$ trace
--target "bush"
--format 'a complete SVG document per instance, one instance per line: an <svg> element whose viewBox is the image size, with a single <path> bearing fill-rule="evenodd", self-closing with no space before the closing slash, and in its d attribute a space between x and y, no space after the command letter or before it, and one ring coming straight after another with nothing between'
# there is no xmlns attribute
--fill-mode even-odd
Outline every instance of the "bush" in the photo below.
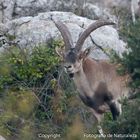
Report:
<svg viewBox="0 0 140 140"><path fill-rule="evenodd" d="M0 105L0 109L2 110L1 114L0 125L0 133L11 140L17 138L18 140L21 135L29 136L33 138L32 134L29 134L28 131L34 134L37 129L35 122L36 119L41 120L43 117L43 121L52 117L54 117L55 109L59 109L65 110L66 103L65 96L62 96L60 100L56 97L56 93L58 93L57 81L58 79L60 67L58 66L60 59L56 55L54 50L56 46L62 46L63 44L59 41L54 41L50 44L37 46L30 50L27 48L21 48L17 45L13 46L13 45L6 48L0 55L0 65L1 63L0 72L0 100L1 104ZM57 99L59 104L53 103ZM58 108L57 108L53 106L58 105ZM23 139L29 139L28 137Z"/></svg>
<svg viewBox="0 0 140 140"><path fill-rule="evenodd" d="M137 91L137 94L136 99L130 100L121 101L123 102L123 112L119 119L117 121L113 122L110 118L110 113L106 115L105 120L102 125L103 125L103 127L106 131L106 133L113 134L126 134L123 136L127 136L128 134L128 137L124 137L121 139L127 140L136 139L134 140L139 140L140 138L140 133L139 135L140 129L140 115L139 117L140 111L139 105L140 103L140 90L139 92L140 84L140 34L139 36L140 28L140 20L137 20L137 23L135 24L129 22L129 24L122 27L121 30L121 35L127 43L127 47L128 51L124 52L122 55L122 57L119 57L114 51L112 55L113 57L113 62L121 64L118 70L119 74L123 75L124 74L129 74L132 80L131 81L129 84L129 86ZM130 137L130 134L133 134L133 137ZM114 139L119 139L116 137L114 137Z"/></svg>
<svg viewBox="0 0 140 140"><path fill-rule="evenodd" d="M139 140L140 136L139 132L140 130L140 115L139 117L140 111L139 105L140 103L140 99L136 99L132 101L125 100L127 101L123 101L123 112L121 116L120 116L116 122L112 121L109 116L112 114L108 115L105 116L105 120L102 125L103 125L103 129L105 130L105 134L112 134L112 135L114 139L115 140L121 139L126 140Z"/></svg>
<svg viewBox="0 0 140 140"><path fill-rule="evenodd" d="M131 22L131 24L127 26L124 26L123 30L122 28L122 35L125 36L125 37L126 42L127 40L128 46L129 53L125 52L123 55L123 57L121 61L123 66L128 73L132 75L131 76L133 80L133 83L132 81L131 86L135 88L139 88L140 86L140 33L139 35L140 29L140 21L139 19L135 25L134 26Z"/></svg>
<svg viewBox="0 0 140 140"><path fill-rule="evenodd" d="M79 122L82 123L89 117L89 113L84 109L81 106L77 101L76 95L77 95L74 85L66 74L64 74L62 69L60 65L60 61L59 57L55 53L55 47L59 47L63 46L63 42L59 41L53 41L46 45L41 45L33 47L32 50L25 48L19 48L18 44L7 47L0 55L0 65L1 63L0 72L0 131L0 135L4 136L8 140L16 139L25 140L39 140L38 134L43 133L60 133L64 140L67 136L67 133L73 124L74 118L78 115L80 119Z"/></svg>
<svg viewBox="0 0 140 140"><path fill-rule="evenodd" d="M0 63L4 66L0 68L1 75L1 79L0 83L1 83L0 87L5 88L5 86L11 85L13 83L17 83L17 85L21 86L25 83L28 84L23 86L31 87L37 83L37 81L45 80L42 78L49 73L52 73L56 71L57 66L59 62L59 59L55 54L54 48L56 43L58 42L55 42L51 45L53 46L38 46L34 47L32 51L26 48L22 49L22 48L16 46L12 46L4 51L1 55L0 58L1 62ZM9 71L7 71L7 70L7 66L8 68ZM5 69L7 72L5 74ZM5 83L4 81L5 79Z"/></svg>

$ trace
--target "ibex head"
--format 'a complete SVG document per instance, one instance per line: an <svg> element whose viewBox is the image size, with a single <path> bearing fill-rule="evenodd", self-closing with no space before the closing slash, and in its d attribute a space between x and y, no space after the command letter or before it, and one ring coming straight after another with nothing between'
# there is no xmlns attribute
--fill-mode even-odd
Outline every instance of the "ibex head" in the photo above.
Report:
<svg viewBox="0 0 140 140"><path fill-rule="evenodd" d="M91 32L102 26L107 25L112 25L115 23L108 21L99 21L101 20L97 21L88 26L85 30L80 36L75 46L74 46L72 38L70 33L66 25L59 21L55 22L56 27L58 28L61 33L62 36L64 41L65 49L66 50L64 50L57 48L56 51L58 54L58 55L62 57L64 61L64 67L67 73L69 73L70 77L73 77L74 73L76 73L81 69L82 63L88 55L90 52L90 48L88 48L83 51L81 51L82 45L83 47L84 42L88 36L89 36Z"/></svg>

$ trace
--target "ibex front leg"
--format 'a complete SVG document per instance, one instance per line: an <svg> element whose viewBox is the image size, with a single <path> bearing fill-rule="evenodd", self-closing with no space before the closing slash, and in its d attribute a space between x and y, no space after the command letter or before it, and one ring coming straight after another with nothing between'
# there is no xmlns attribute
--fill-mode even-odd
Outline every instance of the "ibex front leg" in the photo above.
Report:
<svg viewBox="0 0 140 140"><path fill-rule="evenodd" d="M91 109L92 112L96 120L97 124L97 128L100 135L103 135L104 134L101 126L100 123L103 118L103 113L99 113L97 112L93 109Z"/></svg>

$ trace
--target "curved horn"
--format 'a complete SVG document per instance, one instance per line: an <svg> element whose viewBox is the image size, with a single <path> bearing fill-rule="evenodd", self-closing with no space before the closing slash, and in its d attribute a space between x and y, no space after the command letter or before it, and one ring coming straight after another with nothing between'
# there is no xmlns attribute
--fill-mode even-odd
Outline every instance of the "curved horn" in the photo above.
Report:
<svg viewBox="0 0 140 140"><path fill-rule="evenodd" d="M91 24L86 28L88 29L85 29L85 30L80 36L75 46L75 49L78 51L80 51L82 47L82 46L84 43L84 42L86 39L90 34L90 33L98 28L100 28L102 26L107 25L111 25L116 24L110 21L103 21L99 20Z"/></svg>
<svg viewBox="0 0 140 140"><path fill-rule="evenodd" d="M73 47L73 41L70 33L66 25L59 21L55 22L54 22L56 26L59 30L63 38L65 45L65 51L67 51L71 48Z"/></svg>

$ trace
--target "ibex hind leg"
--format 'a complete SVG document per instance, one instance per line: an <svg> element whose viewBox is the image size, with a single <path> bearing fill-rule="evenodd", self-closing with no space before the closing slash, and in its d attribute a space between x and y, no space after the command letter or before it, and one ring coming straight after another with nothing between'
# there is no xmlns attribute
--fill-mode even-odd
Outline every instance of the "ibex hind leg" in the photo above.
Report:
<svg viewBox="0 0 140 140"><path fill-rule="evenodd" d="M112 100L114 101L109 102L109 106L113 117L113 120L116 120L118 116L122 113L121 105L118 101Z"/></svg>

